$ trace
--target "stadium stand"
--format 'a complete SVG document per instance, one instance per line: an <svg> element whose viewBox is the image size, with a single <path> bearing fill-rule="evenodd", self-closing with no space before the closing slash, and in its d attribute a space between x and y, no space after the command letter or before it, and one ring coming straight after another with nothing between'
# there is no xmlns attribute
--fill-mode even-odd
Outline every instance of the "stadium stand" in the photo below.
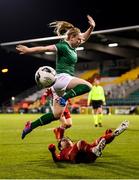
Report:
<svg viewBox="0 0 139 180"><path fill-rule="evenodd" d="M92 74L99 73L99 70L97 69L92 69L94 70L90 70L83 72L85 73L81 73L81 74L77 76L80 78L87 80L92 79L90 78L94 75Z"/></svg>
<svg viewBox="0 0 139 180"><path fill-rule="evenodd" d="M125 73L118 77L102 77L101 82L101 84L104 88L105 93L106 97L106 102L107 106L135 106L139 105L139 67L136 67L136 68L129 71ZM14 111L10 108L10 112L15 111L13 112L26 112L33 113L42 112L46 112L46 109L48 109L48 103L46 99L43 99L43 95L45 91L45 89L40 89L36 86L35 86L31 88L22 93L15 97ZM88 94L84 94L86 95L78 96L71 100L72 105L78 109L78 107L87 107L87 102ZM93 70L88 70L82 73L83 72L78 72L78 77L82 78L89 81L90 82L92 82L91 78L94 73L99 73L99 69L91 69ZM9 109L9 104L8 107Z"/></svg>

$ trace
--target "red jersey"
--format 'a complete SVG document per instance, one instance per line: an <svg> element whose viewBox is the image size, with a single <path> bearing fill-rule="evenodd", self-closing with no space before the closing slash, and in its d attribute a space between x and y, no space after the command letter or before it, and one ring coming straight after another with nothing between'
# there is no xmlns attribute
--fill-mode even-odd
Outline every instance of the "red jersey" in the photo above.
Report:
<svg viewBox="0 0 139 180"><path fill-rule="evenodd" d="M95 161L97 157L96 156L92 151L93 146L84 141L78 141L82 143L78 144L78 142L76 143L72 146L65 148L60 152L59 157L60 155L60 160L65 161L69 161L77 163L86 162L93 162Z"/></svg>

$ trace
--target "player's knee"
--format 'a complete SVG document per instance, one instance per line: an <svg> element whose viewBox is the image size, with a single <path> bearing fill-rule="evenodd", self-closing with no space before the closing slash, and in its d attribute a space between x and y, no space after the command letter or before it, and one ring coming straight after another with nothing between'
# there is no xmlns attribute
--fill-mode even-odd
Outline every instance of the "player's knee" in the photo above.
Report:
<svg viewBox="0 0 139 180"><path fill-rule="evenodd" d="M73 125L71 124L66 124L66 127L65 128L67 129L71 127Z"/></svg>
<svg viewBox="0 0 139 180"><path fill-rule="evenodd" d="M86 141L82 140L81 140L77 142L77 146L78 150L84 150L84 149L86 145Z"/></svg>
<svg viewBox="0 0 139 180"><path fill-rule="evenodd" d="M60 119L62 112L57 112L53 114L55 115L54 116L57 120Z"/></svg>
<svg viewBox="0 0 139 180"><path fill-rule="evenodd" d="M64 121L63 126L65 129L66 129L71 127L72 125L72 124L65 122Z"/></svg>
<svg viewBox="0 0 139 180"><path fill-rule="evenodd" d="M114 137L112 133L110 134L105 135L106 144L108 144L112 142L114 140L115 136Z"/></svg>
<svg viewBox="0 0 139 180"><path fill-rule="evenodd" d="M92 84L88 82L88 86L90 89L91 91L92 87Z"/></svg>
<svg viewBox="0 0 139 180"><path fill-rule="evenodd" d="M55 118L58 119L60 119L63 113L63 109L61 108L57 109L59 108L55 109L54 109L53 113Z"/></svg>
<svg viewBox="0 0 139 180"><path fill-rule="evenodd" d="M108 129L105 131L105 135L109 134L113 132L112 129Z"/></svg>

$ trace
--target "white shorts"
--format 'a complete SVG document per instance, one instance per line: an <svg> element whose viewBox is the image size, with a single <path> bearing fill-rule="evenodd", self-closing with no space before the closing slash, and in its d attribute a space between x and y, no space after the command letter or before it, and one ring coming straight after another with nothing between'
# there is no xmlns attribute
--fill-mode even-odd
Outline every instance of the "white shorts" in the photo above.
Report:
<svg viewBox="0 0 139 180"><path fill-rule="evenodd" d="M57 79L54 85L53 86L54 89L58 96L63 96L64 93L67 87L70 82L70 81L75 77L65 73L61 73L56 75Z"/></svg>

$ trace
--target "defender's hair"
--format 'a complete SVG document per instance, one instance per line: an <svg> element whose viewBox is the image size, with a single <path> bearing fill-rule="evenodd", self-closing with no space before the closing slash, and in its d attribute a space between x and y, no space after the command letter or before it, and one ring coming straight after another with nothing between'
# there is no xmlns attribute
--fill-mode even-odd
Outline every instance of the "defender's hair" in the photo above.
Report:
<svg viewBox="0 0 139 180"><path fill-rule="evenodd" d="M61 143L63 141L69 141L74 142L68 137L63 137L58 143L58 148L61 152L62 148Z"/></svg>

